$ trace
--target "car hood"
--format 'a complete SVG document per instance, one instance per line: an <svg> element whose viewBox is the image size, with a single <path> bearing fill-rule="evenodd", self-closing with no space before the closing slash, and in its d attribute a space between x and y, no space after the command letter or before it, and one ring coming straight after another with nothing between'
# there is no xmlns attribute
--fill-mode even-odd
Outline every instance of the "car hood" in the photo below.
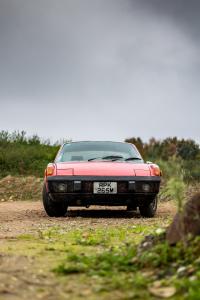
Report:
<svg viewBox="0 0 200 300"><path fill-rule="evenodd" d="M56 166L56 174L62 176L62 175L87 176L150 176L151 174L150 168L148 164L142 163L119 162L104 162L100 161L96 162L90 161L92 162L77 162L57 163Z"/></svg>

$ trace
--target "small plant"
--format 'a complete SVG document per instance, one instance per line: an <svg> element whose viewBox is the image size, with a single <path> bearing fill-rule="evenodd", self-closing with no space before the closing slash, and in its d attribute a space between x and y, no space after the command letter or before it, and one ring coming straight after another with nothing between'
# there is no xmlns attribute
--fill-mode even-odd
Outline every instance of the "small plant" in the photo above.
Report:
<svg viewBox="0 0 200 300"><path fill-rule="evenodd" d="M180 216L180 231L184 245L186 246L186 237L184 233L185 231L184 217L183 208L186 201L186 185L183 180L183 176L181 173L180 177L174 177L170 179L169 180L166 185L165 189L163 193L166 197L170 198L176 201L178 209L178 212Z"/></svg>
<svg viewBox="0 0 200 300"><path fill-rule="evenodd" d="M102 231L98 231L94 233L92 230L88 230L87 232L76 231L74 235L75 243L76 245L91 246L95 246L100 245L104 246L108 244L109 244L109 236L104 233L106 232Z"/></svg>
<svg viewBox="0 0 200 300"><path fill-rule="evenodd" d="M177 204L178 210L180 212L182 212L183 206L185 202L186 196L186 187L187 187L182 178L182 176L178 177L173 177L170 179L168 181L165 187L161 193L166 197L172 200L175 200Z"/></svg>
<svg viewBox="0 0 200 300"><path fill-rule="evenodd" d="M120 272L126 272L135 271L135 267L131 260L135 257L136 253L136 248L129 246L127 247L125 246L120 249L118 248L112 248L103 252L103 253L91 255L83 254L82 255L70 254L65 262L61 263L58 267L54 269L54 271L61 274L80 273L86 273L90 275L97 275L105 277L106 276L110 277L113 273Z"/></svg>
<svg viewBox="0 0 200 300"><path fill-rule="evenodd" d="M199 268L200 264L199 256L200 250L200 236L190 241L187 248L183 242L178 243L176 247L171 247L168 243L158 239L155 245L148 249L138 253L138 247L131 244L108 248L99 253L80 253L70 252L67 258L60 263L53 271L59 275L70 276L73 274L82 274L88 278L96 279L102 288L106 286L111 290L115 289L127 291L128 290L133 290L137 293L139 288L138 299L151 299L147 290L158 280L165 286L173 286L178 296L172 299L179 299L179 295L183 295L181 299L199 299L195 298L200 292L198 283L200 278ZM144 296L141 289L145 289L146 293ZM146 272L152 276L145 276ZM188 294L192 298L187 298Z"/></svg>

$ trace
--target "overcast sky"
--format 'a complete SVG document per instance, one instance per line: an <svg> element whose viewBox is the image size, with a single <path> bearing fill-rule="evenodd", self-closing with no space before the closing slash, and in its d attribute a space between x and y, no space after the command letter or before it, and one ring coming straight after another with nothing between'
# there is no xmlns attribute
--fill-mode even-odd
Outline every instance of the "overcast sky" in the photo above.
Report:
<svg viewBox="0 0 200 300"><path fill-rule="evenodd" d="M200 142L200 0L66 0L0 0L0 130L25 130L30 135L36 133L45 138L50 138L54 141L63 138L70 138L74 140L123 140L128 137L139 136L146 141L151 137L162 138L173 136L192 138Z"/></svg>

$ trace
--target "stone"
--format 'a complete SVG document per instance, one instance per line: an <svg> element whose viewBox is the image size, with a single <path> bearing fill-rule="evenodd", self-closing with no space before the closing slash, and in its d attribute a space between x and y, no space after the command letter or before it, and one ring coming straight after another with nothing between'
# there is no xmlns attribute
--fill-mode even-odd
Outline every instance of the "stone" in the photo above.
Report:
<svg viewBox="0 0 200 300"><path fill-rule="evenodd" d="M175 216L171 224L167 230L166 237L166 238L170 245L174 245L178 242L181 241L185 241L190 235L190 237L194 237L198 235L200 235L200 193L197 193L190 198L188 202L184 205L183 210L182 212L178 212Z"/></svg>

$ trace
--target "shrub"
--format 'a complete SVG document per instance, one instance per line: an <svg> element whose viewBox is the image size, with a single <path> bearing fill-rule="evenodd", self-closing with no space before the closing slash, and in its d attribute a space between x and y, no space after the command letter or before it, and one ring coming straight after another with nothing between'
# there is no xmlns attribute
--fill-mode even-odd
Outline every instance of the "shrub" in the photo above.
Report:
<svg viewBox="0 0 200 300"><path fill-rule="evenodd" d="M20 132L22 133L15 132L11 134L3 130L0 134L0 176L2 177L8 175L33 175L41 177L43 176L44 169L49 162L53 161L56 154L59 148L59 145L52 145L47 141L42 141L39 137L35 135L29 138L26 136L25 132Z"/></svg>

